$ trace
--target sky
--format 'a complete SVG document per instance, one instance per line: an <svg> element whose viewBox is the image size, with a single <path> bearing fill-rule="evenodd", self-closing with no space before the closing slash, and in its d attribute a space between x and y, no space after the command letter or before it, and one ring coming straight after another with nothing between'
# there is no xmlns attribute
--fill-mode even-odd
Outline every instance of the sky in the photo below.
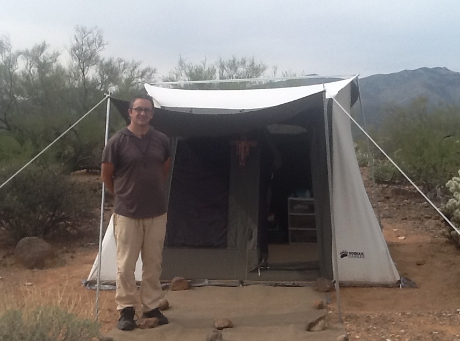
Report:
<svg viewBox="0 0 460 341"><path fill-rule="evenodd" d="M77 26L100 29L107 44L102 56L141 62L143 66L156 67L159 76L165 76L176 67L180 57L191 63L213 62L221 58L225 59L246 57L265 64L272 70L276 67L279 77L284 70L299 75L310 74L366 77L375 74L385 74L424 67L444 67L460 73L460 0L328 0L317 1L305 0L139 0L129 1L85 0L73 1L51 0L0 0L0 37L8 37L14 50L30 48L44 41L50 45L50 51L58 51L65 55Z"/></svg>

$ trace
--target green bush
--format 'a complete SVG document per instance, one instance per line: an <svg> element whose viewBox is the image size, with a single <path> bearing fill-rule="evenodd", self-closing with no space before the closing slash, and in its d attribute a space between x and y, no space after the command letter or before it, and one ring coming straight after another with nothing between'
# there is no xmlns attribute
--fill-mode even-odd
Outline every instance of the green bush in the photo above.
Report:
<svg viewBox="0 0 460 341"><path fill-rule="evenodd" d="M83 185L70 180L70 176L62 174L59 168L30 165L0 190L0 225L14 244L22 238L31 236L40 237L78 235L79 231L79 222L91 216L88 209L89 189ZM0 184L13 172L4 167L0 172Z"/></svg>
<svg viewBox="0 0 460 341"><path fill-rule="evenodd" d="M25 314L20 310L7 310L0 318L0 341L12 341L16 340L27 341L87 341L99 336L99 323L93 320L83 319L54 306L40 306L29 313Z"/></svg>

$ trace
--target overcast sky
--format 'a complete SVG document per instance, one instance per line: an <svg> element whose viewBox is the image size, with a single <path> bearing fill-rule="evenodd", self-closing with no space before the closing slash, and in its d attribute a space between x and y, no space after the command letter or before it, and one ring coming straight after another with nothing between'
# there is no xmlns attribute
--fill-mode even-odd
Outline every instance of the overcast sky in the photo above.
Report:
<svg viewBox="0 0 460 341"><path fill-rule="evenodd" d="M460 0L325 0L321 1L299 0L153 0L125 1L89 0L70 1L56 0L0 0L0 36L8 36L14 49L31 48L35 44L45 41L55 50L65 52L69 46L75 26L98 27L108 44L104 52L104 56L140 61L145 65L157 68L159 76L165 75L176 66L180 55L189 62L198 63L206 59L211 63L219 58L250 57L271 67L276 66L279 71L291 71L298 74L343 75L353 75L358 74L362 77L380 73L389 73L426 67L446 67L453 71L460 72Z"/></svg>

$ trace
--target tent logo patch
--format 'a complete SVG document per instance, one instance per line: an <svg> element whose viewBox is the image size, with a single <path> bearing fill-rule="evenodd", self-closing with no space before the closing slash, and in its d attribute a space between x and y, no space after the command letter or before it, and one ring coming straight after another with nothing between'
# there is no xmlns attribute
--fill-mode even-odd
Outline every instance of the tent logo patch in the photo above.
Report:
<svg viewBox="0 0 460 341"><path fill-rule="evenodd" d="M352 258L365 258L364 253L365 252L360 252L352 251L342 250L340 253L340 258L347 258L345 257Z"/></svg>

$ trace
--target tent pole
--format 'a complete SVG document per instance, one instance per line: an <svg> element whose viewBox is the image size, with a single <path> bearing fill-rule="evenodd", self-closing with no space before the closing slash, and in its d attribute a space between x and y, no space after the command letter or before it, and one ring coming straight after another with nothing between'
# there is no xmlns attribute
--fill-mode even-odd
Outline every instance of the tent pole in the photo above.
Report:
<svg viewBox="0 0 460 341"><path fill-rule="evenodd" d="M104 218L105 193L105 185L106 184L102 183L102 189L101 200L100 213L99 236L98 258L97 277L96 292L95 313L95 317L97 321L99 317L99 306L100 284L101 271L102 257L101 258L102 251L102 242L103 236L102 234ZM105 131L104 145L106 145L108 140L109 123L110 115L110 106L111 102L110 97L110 90L107 96L106 120Z"/></svg>
<svg viewBox="0 0 460 341"><path fill-rule="evenodd" d="M454 230L460 235L460 229L451 222L441 211L420 189L390 157L372 138L356 121L351 115L336 99L332 97L332 99L342 110L350 119L366 136L379 150L393 165L406 179L422 196Z"/></svg>
<svg viewBox="0 0 460 341"><path fill-rule="evenodd" d="M377 217L380 228L383 229L383 226L381 221L380 212L377 189L376 190L375 173L375 168L374 157L372 156L369 139L366 139L368 151L368 163L370 164L371 172L373 200L376 208L377 213ZM367 129L366 116L363 107L358 76L356 78L358 89L359 96L358 96L361 114L362 115L364 128Z"/></svg>
<svg viewBox="0 0 460 341"><path fill-rule="evenodd" d="M331 152L330 139L328 117L328 104L326 96L326 89L323 83L324 90L323 95L323 100L324 106L323 110L324 114L326 145L327 163L328 177L329 197L329 201L331 213L331 223L332 247L333 277L334 275L337 301L338 322L341 323L343 322L341 310L340 289L338 270L337 250L336 241L335 229L334 208L332 179L332 175Z"/></svg>

